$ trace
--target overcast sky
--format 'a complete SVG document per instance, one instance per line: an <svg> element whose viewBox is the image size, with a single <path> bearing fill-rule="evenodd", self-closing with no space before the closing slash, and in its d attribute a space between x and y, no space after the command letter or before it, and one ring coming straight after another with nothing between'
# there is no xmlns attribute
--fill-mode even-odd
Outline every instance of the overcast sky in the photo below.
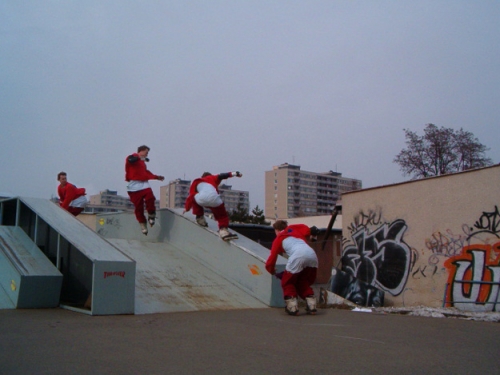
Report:
<svg viewBox="0 0 500 375"><path fill-rule="evenodd" d="M159 199L159 186L177 178L192 180L205 171L216 173L240 170L244 178L225 181L236 189L249 191L251 208L264 205L264 172L284 162L300 165L303 170L321 172L332 170L362 181L365 188L407 180L392 159L405 147L404 127L422 135L426 123L470 131L491 150L486 155L500 163L500 2L496 0L366 1L278 1L238 0L162 1L92 0L78 1L20 0L0 2L0 191L22 196L49 198L56 193L58 171L67 171L69 181L86 189L89 196L107 188L126 196L123 160L143 143L151 147L149 170L165 176L165 183L154 181L150 184Z"/></svg>

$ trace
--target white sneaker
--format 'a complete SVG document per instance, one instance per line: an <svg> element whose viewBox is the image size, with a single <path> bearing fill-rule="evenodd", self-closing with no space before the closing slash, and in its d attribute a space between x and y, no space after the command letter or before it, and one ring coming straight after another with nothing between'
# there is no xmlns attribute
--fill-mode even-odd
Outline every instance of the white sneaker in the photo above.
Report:
<svg viewBox="0 0 500 375"><path fill-rule="evenodd" d="M145 235L149 234L148 233L147 224L145 223L139 223L141 228L141 232Z"/></svg>
<svg viewBox="0 0 500 375"><path fill-rule="evenodd" d="M307 297L306 298L306 312L311 315L315 315L317 311L316 306L316 298L313 296L309 296Z"/></svg>
<svg viewBox="0 0 500 375"><path fill-rule="evenodd" d="M232 239L237 239L238 237L237 235L230 232L229 232L227 228L221 228L219 231L219 235L223 240L228 241Z"/></svg>
<svg viewBox="0 0 500 375"><path fill-rule="evenodd" d="M148 216L148 221L151 227L155 224L156 215L155 217L155 215L152 215Z"/></svg>
<svg viewBox="0 0 500 375"><path fill-rule="evenodd" d="M201 225L199 226L207 227L208 225L204 216L197 216L196 219L197 224Z"/></svg>
<svg viewBox="0 0 500 375"><path fill-rule="evenodd" d="M297 298L293 297L295 298L290 298L285 300L286 305L285 310L289 315L297 315L299 311L298 309L298 305Z"/></svg>

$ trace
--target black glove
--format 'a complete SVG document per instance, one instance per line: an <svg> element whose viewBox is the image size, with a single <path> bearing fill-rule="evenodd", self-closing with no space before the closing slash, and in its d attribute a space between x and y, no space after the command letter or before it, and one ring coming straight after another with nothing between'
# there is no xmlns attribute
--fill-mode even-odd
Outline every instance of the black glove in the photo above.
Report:
<svg viewBox="0 0 500 375"><path fill-rule="evenodd" d="M319 230L316 226L312 226L311 228L310 226L310 234L311 234L310 238L311 242L316 242L317 240L317 235L319 234Z"/></svg>
<svg viewBox="0 0 500 375"><path fill-rule="evenodd" d="M134 155L129 155L127 158L128 162L133 163L137 162L139 159L139 157Z"/></svg>

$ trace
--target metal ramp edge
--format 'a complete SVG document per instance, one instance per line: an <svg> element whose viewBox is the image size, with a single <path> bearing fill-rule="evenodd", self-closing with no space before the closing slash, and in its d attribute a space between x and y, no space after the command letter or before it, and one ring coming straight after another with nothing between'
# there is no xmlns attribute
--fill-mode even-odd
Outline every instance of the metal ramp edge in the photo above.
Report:
<svg viewBox="0 0 500 375"><path fill-rule="evenodd" d="M7 292L3 287L4 286L0 285L0 310L5 309L15 309L16 307L14 303L10 297L9 296Z"/></svg>
<svg viewBox="0 0 500 375"><path fill-rule="evenodd" d="M268 249L240 234L238 239L227 242L220 240L217 231L217 223L207 218L208 228L200 227L195 221L195 217L191 214L183 214L181 209L160 209L157 213L156 224L149 231L148 235L144 236L140 231L138 224L133 213L113 213L97 215L97 232L119 247L117 240L123 240L138 241L144 243L160 243L178 249L205 267L258 300L266 306L277 307L283 307L284 303L280 281L266 272L264 265L269 253ZM278 271L284 270L286 263L285 258L279 257L276 267Z"/></svg>
<svg viewBox="0 0 500 375"><path fill-rule="evenodd" d="M18 227L12 227L0 226L0 285L7 296L15 307L20 308L49 308L58 306L62 283L63 276L28 236Z"/></svg>
<svg viewBox="0 0 500 375"><path fill-rule="evenodd" d="M22 230L60 272L64 276L60 296L60 306L77 311L93 315L134 314L135 280L135 262L107 241L91 230L70 214L49 200L23 197L0 200L0 226L11 227L17 227Z"/></svg>

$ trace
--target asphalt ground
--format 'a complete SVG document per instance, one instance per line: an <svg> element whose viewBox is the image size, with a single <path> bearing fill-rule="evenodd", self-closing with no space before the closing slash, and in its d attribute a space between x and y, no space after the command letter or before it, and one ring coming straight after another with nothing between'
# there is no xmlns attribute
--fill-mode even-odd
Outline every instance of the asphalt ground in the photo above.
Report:
<svg viewBox="0 0 500 375"><path fill-rule="evenodd" d="M0 310L0 374L270 374L491 374L500 372L500 323L359 312L336 309L319 309L316 316L306 315L303 311L296 317L286 315L283 308L256 309L116 316L91 316L62 309L12 310Z"/></svg>

